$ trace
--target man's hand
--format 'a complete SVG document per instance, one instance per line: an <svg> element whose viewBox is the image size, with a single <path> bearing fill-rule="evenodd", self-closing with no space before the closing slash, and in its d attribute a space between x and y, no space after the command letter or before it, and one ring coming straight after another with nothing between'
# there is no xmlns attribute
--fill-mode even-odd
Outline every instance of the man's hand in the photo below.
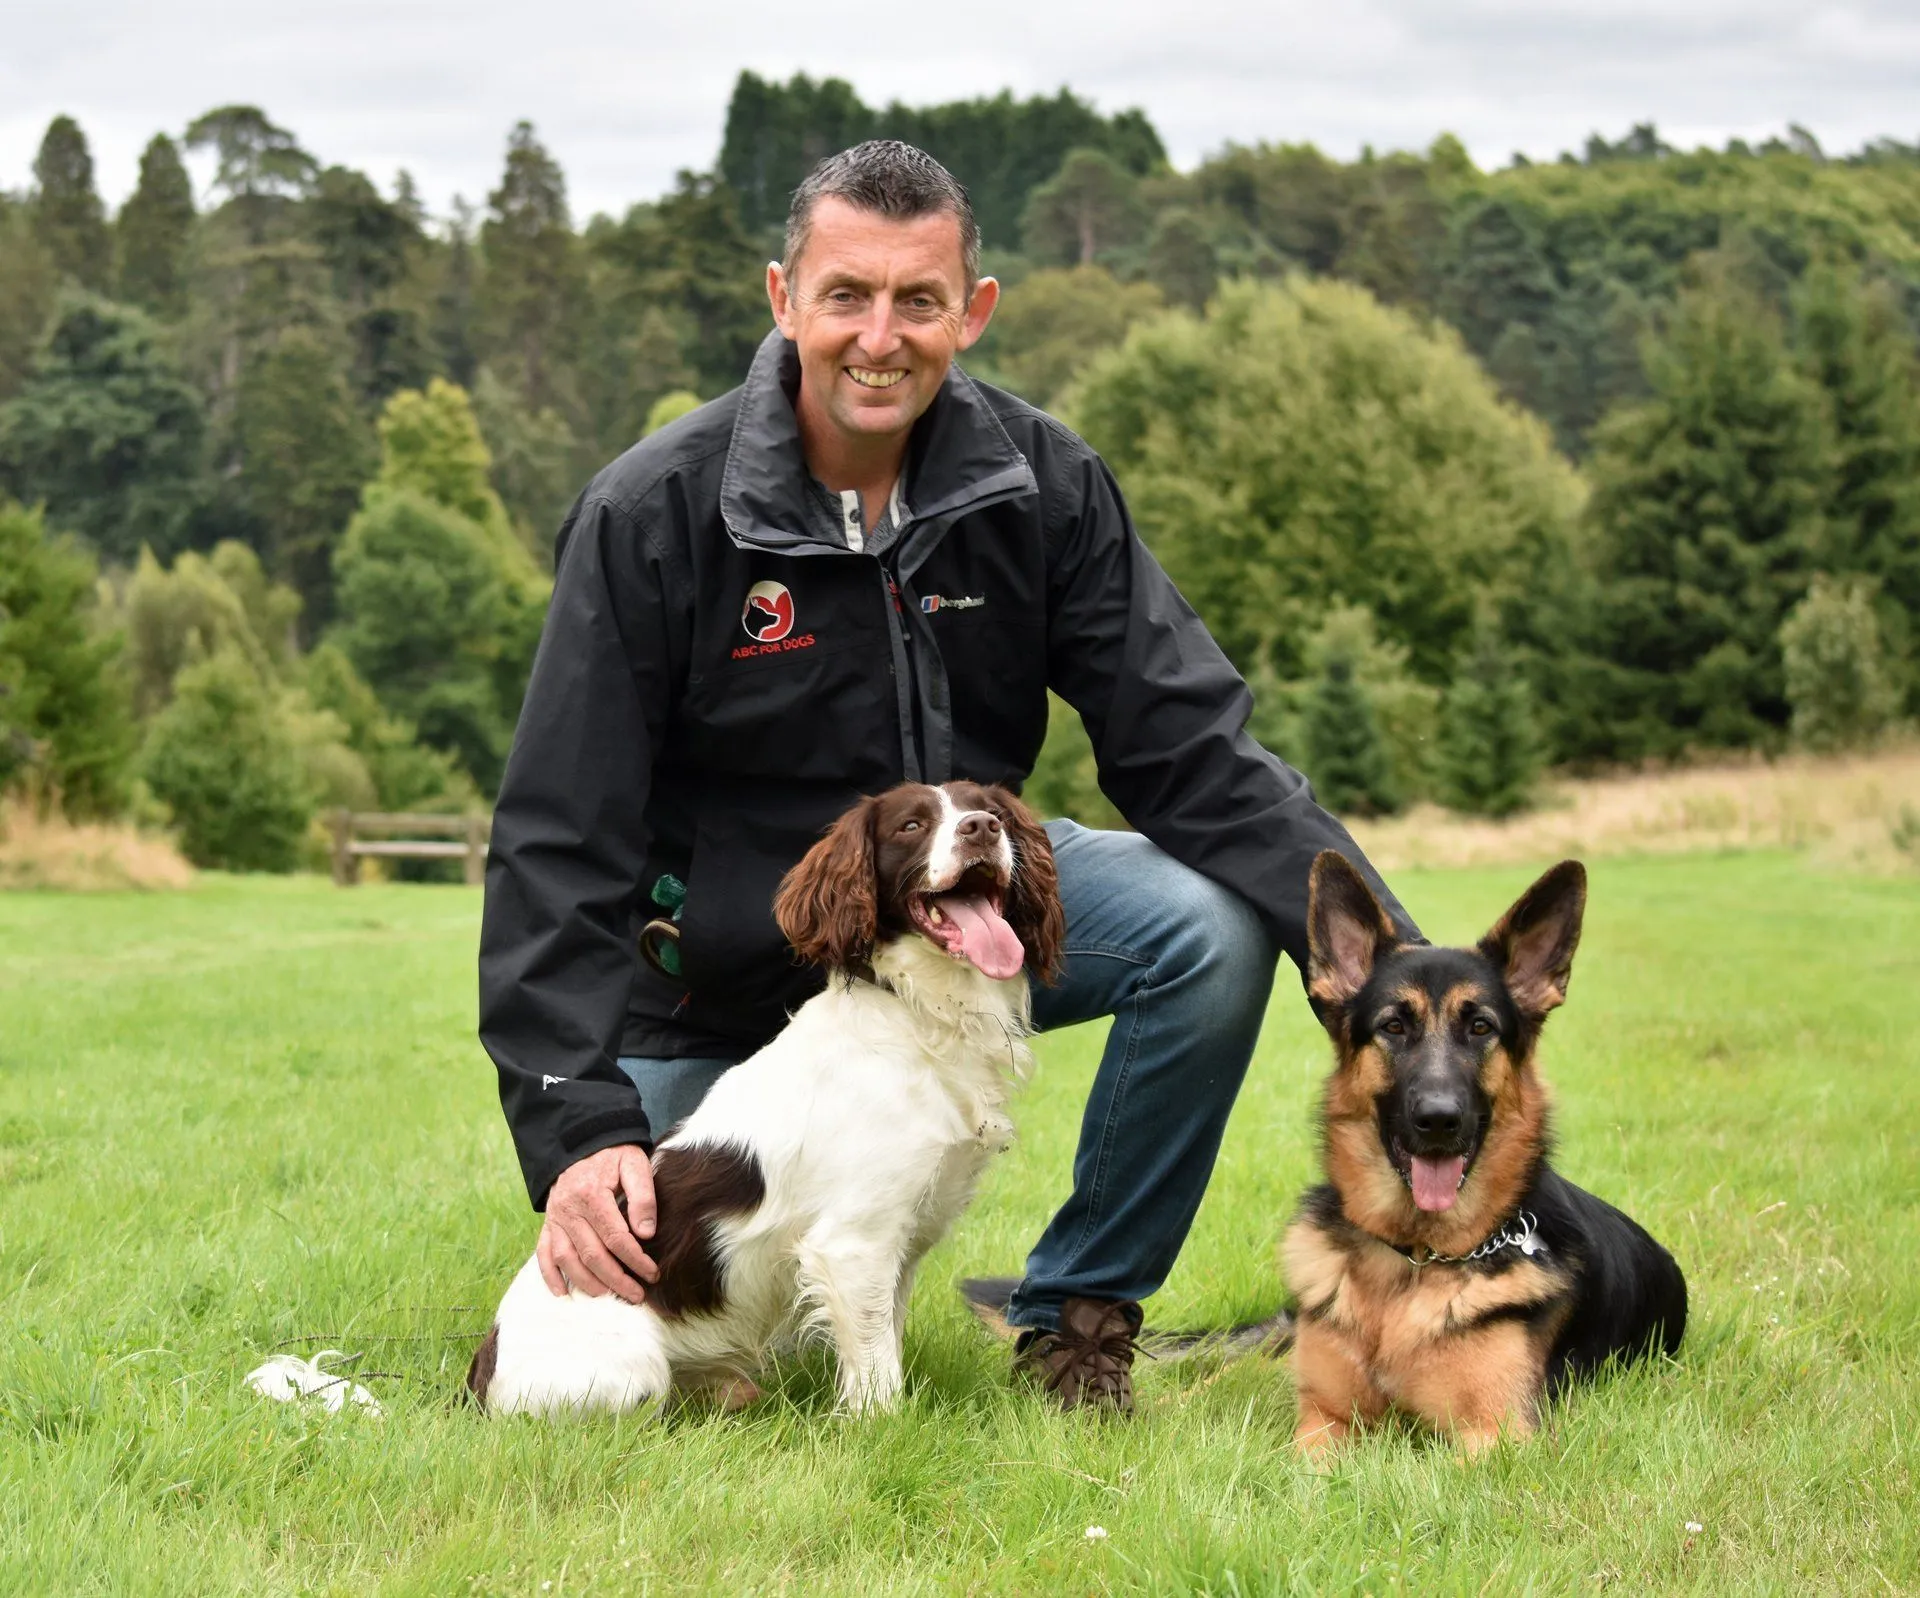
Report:
<svg viewBox="0 0 1920 1598"><path fill-rule="evenodd" d="M566 1296L570 1286L596 1298L610 1292L632 1303L642 1303L645 1283L657 1281L658 1269L637 1241L652 1238L657 1220L650 1159L639 1146L623 1145L603 1149L565 1169L551 1188L535 1256L545 1283L556 1296Z"/></svg>

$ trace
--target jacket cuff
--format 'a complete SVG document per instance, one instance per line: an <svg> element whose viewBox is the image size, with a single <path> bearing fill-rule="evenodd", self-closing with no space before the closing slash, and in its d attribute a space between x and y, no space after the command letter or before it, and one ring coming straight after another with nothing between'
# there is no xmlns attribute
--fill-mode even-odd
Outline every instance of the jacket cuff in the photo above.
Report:
<svg viewBox="0 0 1920 1598"><path fill-rule="evenodd" d="M567 1132L560 1142L564 1152L557 1161L541 1169L529 1169L525 1172L531 1205L536 1212L544 1213L551 1188L561 1174L572 1165L608 1148L626 1145L639 1146L651 1157L655 1144L645 1115L630 1109L588 1117Z"/></svg>

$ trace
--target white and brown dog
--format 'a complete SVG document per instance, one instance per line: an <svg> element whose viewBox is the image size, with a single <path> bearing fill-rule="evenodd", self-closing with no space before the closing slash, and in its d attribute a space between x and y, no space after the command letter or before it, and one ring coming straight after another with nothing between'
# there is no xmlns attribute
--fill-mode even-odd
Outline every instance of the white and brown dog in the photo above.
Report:
<svg viewBox="0 0 1920 1598"><path fill-rule="evenodd" d="M799 956L830 971L828 987L801 1007L775 1041L727 1073L652 1156L658 1221L649 1251L661 1272L640 1306L609 1296L553 1295L531 1259L510 1286L468 1375L468 1388L487 1412L629 1409L689 1388L724 1385L809 1334L828 1336L838 1353L840 1402L851 1411L892 1406L902 1383L902 1328L916 1264L962 1213L988 1160L1012 1140L1006 1098L1030 1062L1027 972L1051 980L1065 932L1051 850L1036 820L1008 790L958 782L904 785L853 807L782 882L775 917Z"/></svg>

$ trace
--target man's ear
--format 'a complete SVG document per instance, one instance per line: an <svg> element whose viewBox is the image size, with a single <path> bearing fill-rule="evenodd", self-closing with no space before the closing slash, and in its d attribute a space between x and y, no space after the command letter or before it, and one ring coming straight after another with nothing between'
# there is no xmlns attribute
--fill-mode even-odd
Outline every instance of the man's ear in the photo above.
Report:
<svg viewBox="0 0 1920 1598"><path fill-rule="evenodd" d="M956 347L962 351L969 349L984 335L996 308L1000 290L997 280L991 277L983 277L976 282L965 309L963 321Z"/></svg>
<svg viewBox="0 0 1920 1598"><path fill-rule="evenodd" d="M766 278L767 293L774 321L782 334L790 340L795 337L796 330L791 285L781 262L773 261L768 264Z"/></svg>
<svg viewBox="0 0 1920 1598"><path fill-rule="evenodd" d="M845 813L783 880L774 899L774 915L780 929L801 960L832 970L843 970L870 958L878 933L877 885L871 834L876 801L868 797Z"/></svg>
<svg viewBox="0 0 1920 1598"><path fill-rule="evenodd" d="M1329 1005L1343 1005L1357 995L1370 976L1380 953L1398 942L1395 929L1361 874L1348 860L1333 850L1323 850L1315 859L1310 875L1308 919L1309 960L1308 987L1313 997Z"/></svg>
<svg viewBox="0 0 1920 1598"><path fill-rule="evenodd" d="M1565 1001L1573 958L1581 934L1586 896L1586 871L1580 861L1566 860L1544 873L1514 904L1479 943L1480 951L1504 970L1507 987L1519 1011L1537 1019Z"/></svg>

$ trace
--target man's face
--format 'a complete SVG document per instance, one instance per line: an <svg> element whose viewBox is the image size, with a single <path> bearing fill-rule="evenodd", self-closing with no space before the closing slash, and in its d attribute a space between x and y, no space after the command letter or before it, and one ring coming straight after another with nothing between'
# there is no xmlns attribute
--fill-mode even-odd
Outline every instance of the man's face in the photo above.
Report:
<svg viewBox="0 0 1920 1598"><path fill-rule="evenodd" d="M816 202L806 242L790 279L777 262L768 268L768 289L776 324L797 346L801 363L801 405L814 424L824 423L851 443L905 434L932 403L957 352L971 347L985 330L997 298L998 284L982 278L967 296L959 220L947 212L903 221L865 211L833 196Z"/></svg>

